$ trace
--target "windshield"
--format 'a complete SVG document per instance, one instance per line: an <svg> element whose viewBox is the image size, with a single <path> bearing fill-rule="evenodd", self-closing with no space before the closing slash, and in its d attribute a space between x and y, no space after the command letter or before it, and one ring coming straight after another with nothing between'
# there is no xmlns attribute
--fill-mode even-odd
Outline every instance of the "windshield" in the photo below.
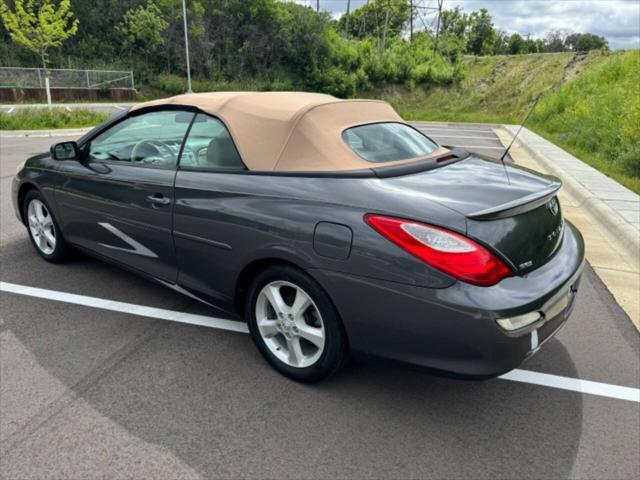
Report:
<svg viewBox="0 0 640 480"><path fill-rule="evenodd" d="M361 157L370 162L378 163L395 161L427 156L436 150L438 146L421 133L413 128L401 123L393 123L389 122L364 125L350 128L344 131L342 135L343 140Z"/></svg>

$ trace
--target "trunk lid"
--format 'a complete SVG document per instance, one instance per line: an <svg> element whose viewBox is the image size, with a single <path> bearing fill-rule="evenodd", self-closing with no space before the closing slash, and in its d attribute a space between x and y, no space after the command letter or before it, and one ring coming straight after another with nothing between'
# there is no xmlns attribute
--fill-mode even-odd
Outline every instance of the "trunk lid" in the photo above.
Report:
<svg viewBox="0 0 640 480"><path fill-rule="evenodd" d="M542 265L554 254L561 242L563 230L563 218L555 193L561 186L561 180L512 165L507 165L506 170L501 163L475 155L470 155L463 160L435 169L415 174L392 178L386 178L382 181L395 183L394 187L401 189L407 194L427 198L462 214L467 218L467 235L490 248L511 266L516 273L523 274Z"/></svg>

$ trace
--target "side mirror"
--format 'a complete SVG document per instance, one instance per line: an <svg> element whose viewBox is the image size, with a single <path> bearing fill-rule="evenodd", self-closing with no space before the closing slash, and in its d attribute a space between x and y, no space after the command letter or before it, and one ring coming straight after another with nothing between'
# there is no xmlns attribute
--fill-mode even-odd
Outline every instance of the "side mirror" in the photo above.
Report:
<svg viewBox="0 0 640 480"><path fill-rule="evenodd" d="M50 149L50 152L54 160L73 160L78 158L78 146L76 142L72 141L68 142L63 142L52 145Z"/></svg>

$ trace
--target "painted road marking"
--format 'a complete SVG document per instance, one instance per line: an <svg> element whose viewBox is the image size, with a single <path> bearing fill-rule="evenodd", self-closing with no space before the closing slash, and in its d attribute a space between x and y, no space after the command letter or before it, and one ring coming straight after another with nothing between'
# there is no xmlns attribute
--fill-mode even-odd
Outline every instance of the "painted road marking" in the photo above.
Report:
<svg viewBox="0 0 640 480"><path fill-rule="evenodd" d="M498 141L498 139L494 136L461 136L453 135L435 134L431 134L428 132L424 132L426 133L433 137L438 138L454 138L471 139L475 139L491 141Z"/></svg>
<svg viewBox="0 0 640 480"><path fill-rule="evenodd" d="M408 122L413 124L417 128L428 131L432 131L455 132L465 132L482 133L493 134L493 130L481 129L471 129L473 128L467 129L460 128L440 127L430 127L429 125L417 124L414 122Z"/></svg>
<svg viewBox="0 0 640 480"><path fill-rule="evenodd" d="M158 308L63 292L4 282L0 282L0 291L95 308L134 315L226 330L243 333L249 333L246 323L237 321ZM565 390L640 403L640 389L596 382L518 369L498 377L502 379Z"/></svg>
<svg viewBox="0 0 640 480"><path fill-rule="evenodd" d="M471 145L467 145L461 144L460 145L456 145L456 146L467 149L484 149L501 150L505 150L505 147L484 146Z"/></svg>
<svg viewBox="0 0 640 480"><path fill-rule="evenodd" d="M0 282L0 291L52 300L100 309L165 320L244 333L248 333L247 323L213 317L144 306L94 297L38 288L4 282Z"/></svg>
<svg viewBox="0 0 640 480"><path fill-rule="evenodd" d="M630 401L640 403L640 389L614 385L549 374L525 370L516 369L501 376L502 379L567 390L594 395Z"/></svg>

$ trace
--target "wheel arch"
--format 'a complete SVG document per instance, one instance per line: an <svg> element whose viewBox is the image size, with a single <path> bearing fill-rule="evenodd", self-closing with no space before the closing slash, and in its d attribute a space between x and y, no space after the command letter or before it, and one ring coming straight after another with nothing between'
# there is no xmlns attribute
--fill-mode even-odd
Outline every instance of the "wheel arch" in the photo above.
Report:
<svg viewBox="0 0 640 480"><path fill-rule="evenodd" d="M23 224L25 224L24 211L24 201L29 191L35 190L41 193L37 186L30 182L25 182L20 185L18 192L17 199L20 218Z"/></svg>
<svg viewBox="0 0 640 480"><path fill-rule="evenodd" d="M245 303L246 295L253 279L261 272L267 268L277 265L290 266L306 272L306 270L295 263L278 257L267 257L253 260L243 268L237 278L236 282L234 298L234 305L239 314L244 315Z"/></svg>

